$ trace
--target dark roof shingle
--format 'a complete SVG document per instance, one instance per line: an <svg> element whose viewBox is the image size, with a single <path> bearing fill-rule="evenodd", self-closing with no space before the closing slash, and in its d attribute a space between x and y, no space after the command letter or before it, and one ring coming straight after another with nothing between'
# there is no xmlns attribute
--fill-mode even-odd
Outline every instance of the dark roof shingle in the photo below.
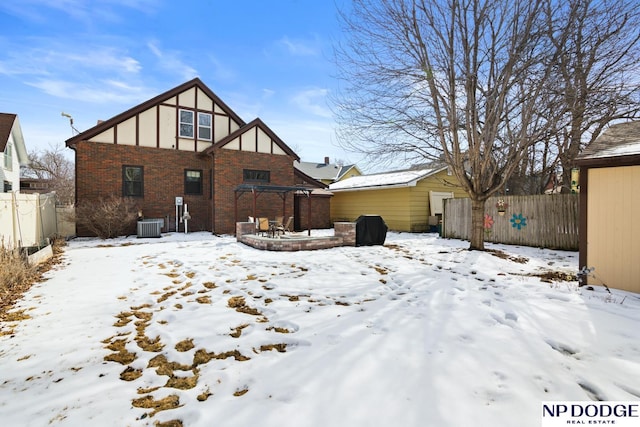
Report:
<svg viewBox="0 0 640 427"><path fill-rule="evenodd" d="M619 123L611 126L602 133L595 141L585 148L581 154L577 157L577 160L588 159L614 157L633 155L640 155L640 120L631 122Z"/></svg>
<svg viewBox="0 0 640 427"><path fill-rule="evenodd" d="M4 113L0 113L0 152L3 152L5 148L9 138L14 122L15 122L16 114Z"/></svg>

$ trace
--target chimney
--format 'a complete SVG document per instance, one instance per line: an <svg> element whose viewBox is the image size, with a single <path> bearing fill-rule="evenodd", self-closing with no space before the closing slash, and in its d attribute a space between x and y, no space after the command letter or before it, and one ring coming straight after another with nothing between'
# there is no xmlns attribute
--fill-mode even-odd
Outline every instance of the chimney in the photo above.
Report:
<svg viewBox="0 0 640 427"><path fill-rule="evenodd" d="M324 159L325 166L326 165L330 164L329 163L329 158L327 155Z"/></svg>

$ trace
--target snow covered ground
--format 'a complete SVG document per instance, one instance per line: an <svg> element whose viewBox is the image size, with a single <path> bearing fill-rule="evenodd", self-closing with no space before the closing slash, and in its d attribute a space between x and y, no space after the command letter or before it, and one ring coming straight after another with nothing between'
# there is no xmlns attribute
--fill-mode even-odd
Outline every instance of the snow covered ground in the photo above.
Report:
<svg viewBox="0 0 640 427"><path fill-rule="evenodd" d="M0 421L5 426L129 426L156 425L213 426L540 426L542 400L640 400L640 296L615 290L577 288L577 282L558 281L546 282L535 276L549 271L576 274L578 253L499 245L487 245L508 255L509 260L488 252L467 252L468 242L441 239L432 234L389 233L385 246L335 248L327 250L290 253L260 251L237 243L233 237L197 233L163 235L161 239L72 240L66 248L63 263L47 274L48 280L34 286L14 310L30 318L1 325L6 335L0 337Z"/></svg>

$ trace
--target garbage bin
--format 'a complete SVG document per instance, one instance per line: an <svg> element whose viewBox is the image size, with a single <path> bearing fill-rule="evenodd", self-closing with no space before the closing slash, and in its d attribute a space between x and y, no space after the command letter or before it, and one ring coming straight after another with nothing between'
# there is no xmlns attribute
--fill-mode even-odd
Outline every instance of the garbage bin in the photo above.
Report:
<svg viewBox="0 0 640 427"><path fill-rule="evenodd" d="M373 245L383 245L386 238L386 235L388 228L381 216L375 215L362 215L356 219L356 246Z"/></svg>

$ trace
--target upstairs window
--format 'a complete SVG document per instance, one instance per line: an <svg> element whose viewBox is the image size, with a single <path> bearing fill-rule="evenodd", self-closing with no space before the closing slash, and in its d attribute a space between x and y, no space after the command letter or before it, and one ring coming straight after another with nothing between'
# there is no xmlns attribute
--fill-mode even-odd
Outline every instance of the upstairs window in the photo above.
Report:
<svg viewBox="0 0 640 427"><path fill-rule="evenodd" d="M13 164L12 147L11 143L8 143L5 148L4 155L4 168L7 170L11 171L13 168Z"/></svg>
<svg viewBox="0 0 640 427"><path fill-rule="evenodd" d="M143 197L143 166L123 166L123 197Z"/></svg>
<svg viewBox="0 0 640 427"><path fill-rule="evenodd" d="M185 110L179 109L179 137L188 138L194 138L194 112L189 110Z"/></svg>
<svg viewBox="0 0 640 427"><path fill-rule="evenodd" d="M212 138L212 115L207 113L198 113L198 139L210 141Z"/></svg>
<svg viewBox="0 0 640 427"><path fill-rule="evenodd" d="M185 194L196 195L202 194L202 179L203 175L202 170L185 170L184 190Z"/></svg>
<svg viewBox="0 0 640 427"><path fill-rule="evenodd" d="M265 170L261 170L243 169L243 178L245 182L260 183L270 183L270 171Z"/></svg>
<svg viewBox="0 0 640 427"><path fill-rule="evenodd" d="M181 109L179 111L179 137L192 139L196 138L196 134L195 130L196 128L195 115L194 111ZM197 139L210 141L212 138L212 115L208 113L197 112Z"/></svg>

